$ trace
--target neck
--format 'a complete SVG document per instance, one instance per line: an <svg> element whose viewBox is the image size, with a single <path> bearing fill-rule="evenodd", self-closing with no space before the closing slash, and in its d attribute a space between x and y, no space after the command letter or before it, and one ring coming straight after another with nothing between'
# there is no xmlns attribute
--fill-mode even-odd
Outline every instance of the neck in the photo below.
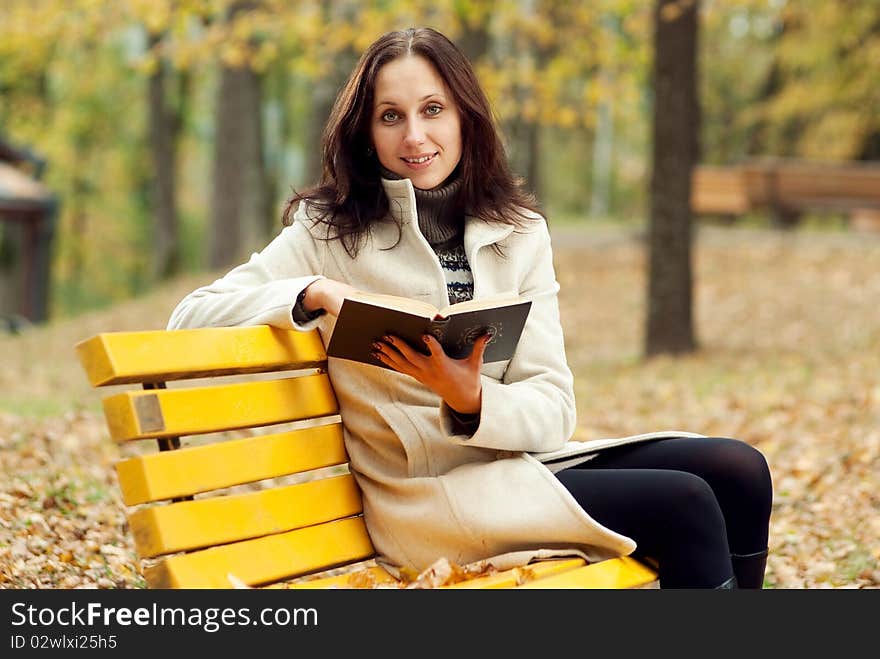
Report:
<svg viewBox="0 0 880 659"><path fill-rule="evenodd" d="M428 190L414 188L419 228L426 240L433 246L447 242L460 236L463 231L464 219L464 213L460 201L460 192L462 185L462 179L456 175L455 178L450 177L439 186ZM402 177L380 166L381 177L396 181Z"/></svg>

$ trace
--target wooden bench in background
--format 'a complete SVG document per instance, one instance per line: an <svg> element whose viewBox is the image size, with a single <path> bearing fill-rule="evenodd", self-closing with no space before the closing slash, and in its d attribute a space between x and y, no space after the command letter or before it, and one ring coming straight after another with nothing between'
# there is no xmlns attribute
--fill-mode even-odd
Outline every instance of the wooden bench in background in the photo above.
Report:
<svg viewBox="0 0 880 659"><path fill-rule="evenodd" d="M691 206L696 215L716 215L732 220L750 211L767 212L777 226L787 227L796 225L803 214L813 211L829 211L845 213L851 220L862 221L868 217L880 215L880 163L828 163L782 159L750 160L732 166L697 166L693 172Z"/></svg>
<svg viewBox="0 0 880 659"><path fill-rule="evenodd" d="M208 588L255 587L300 588L406 587L375 563L375 553L363 520L360 493L348 468L336 398L325 370L326 356L319 334L260 327L100 333L75 345L77 354L92 386L119 389L102 399L110 437L119 444L124 457L115 466L130 528L148 588ZM581 559L561 559L447 583L452 587L491 588L656 588L656 571L628 556L588 565Z"/></svg>

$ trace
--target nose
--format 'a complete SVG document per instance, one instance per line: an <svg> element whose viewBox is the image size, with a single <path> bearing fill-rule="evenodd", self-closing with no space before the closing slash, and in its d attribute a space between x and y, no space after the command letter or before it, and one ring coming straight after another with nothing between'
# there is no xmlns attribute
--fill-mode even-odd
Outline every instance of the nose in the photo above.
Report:
<svg viewBox="0 0 880 659"><path fill-rule="evenodd" d="M406 129L406 133L404 139L404 143L408 146L418 146L424 144L425 140L425 132L421 122L418 118L412 118L407 122Z"/></svg>

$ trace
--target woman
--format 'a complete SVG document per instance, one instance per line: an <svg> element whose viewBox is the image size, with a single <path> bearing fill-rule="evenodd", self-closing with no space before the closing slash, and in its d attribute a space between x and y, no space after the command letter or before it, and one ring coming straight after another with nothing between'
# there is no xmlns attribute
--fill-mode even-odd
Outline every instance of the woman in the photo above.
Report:
<svg viewBox="0 0 880 659"><path fill-rule="evenodd" d="M572 375L566 362L549 233L543 218L510 173L487 100L466 57L445 37L428 28L386 33L366 50L337 100L323 135L323 177L317 187L291 197L284 212L284 229L268 246L212 284L192 292L174 310L167 328L264 324L301 330L318 329L326 345L345 296L359 290L421 299L436 306L513 291L533 301L515 356L507 362L481 363L488 336L478 340L469 358L449 359L432 337L426 337L427 356L391 336L375 343L376 356L392 370L331 358L327 369L338 398L351 469L363 494L365 518L375 549L388 567L421 570L442 557L460 565L484 559L501 569L543 557L578 554L592 561L639 552L658 561L661 587L730 587L736 568L729 554L765 551L769 516L769 475L763 457L748 445L731 439L679 438L653 441L602 452L556 474L529 454L560 449L574 433L575 415ZM750 576L737 571L739 581L758 586L759 559L749 559Z"/></svg>

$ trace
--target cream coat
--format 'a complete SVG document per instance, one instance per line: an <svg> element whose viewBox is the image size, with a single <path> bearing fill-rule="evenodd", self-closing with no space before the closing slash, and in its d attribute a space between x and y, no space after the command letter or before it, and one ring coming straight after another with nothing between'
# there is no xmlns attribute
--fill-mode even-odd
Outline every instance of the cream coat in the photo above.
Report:
<svg viewBox="0 0 880 659"><path fill-rule="evenodd" d="M577 553L593 561L631 553L636 543L591 519L546 466L527 453L559 450L572 435L576 420L572 375L566 362L549 231L541 217L524 231L467 218L463 244L473 272L475 298L513 290L533 300L532 308L514 358L507 362L486 364L482 371L482 409L479 427L473 436L454 435L448 411L438 396L408 376L379 368L331 358L327 369L338 398L351 469L363 493L365 521L376 549L385 564L420 570L442 557L460 565L486 559L501 569L542 557ZM293 221L268 246L220 279L187 295L172 313L167 328L265 324L308 331L317 325L326 346L336 318L327 314L306 325L293 324L292 306L300 290L322 275L367 291L412 297L440 307L449 303L444 276L435 254L418 229L414 192L410 180L384 181L395 221L378 224L355 260L349 257L339 241L320 240L327 228L310 222L302 203ZM502 245L507 258L497 255L491 245Z"/></svg>

